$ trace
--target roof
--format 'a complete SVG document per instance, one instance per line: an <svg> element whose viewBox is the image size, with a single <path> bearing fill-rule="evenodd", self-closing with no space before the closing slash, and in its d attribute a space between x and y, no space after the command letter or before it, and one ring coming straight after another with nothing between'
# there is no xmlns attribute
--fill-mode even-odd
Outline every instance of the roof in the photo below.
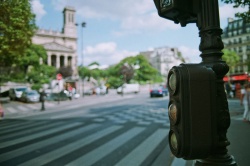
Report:
<svg viewBox="0 0 250 166"><path fill-rule="evenodd" d="M69 52L71 52L71 53L75 51L71 48L67 47L66 47L57 43L53 42L49 43L42 44L46 50L53 51Z"/></svg>

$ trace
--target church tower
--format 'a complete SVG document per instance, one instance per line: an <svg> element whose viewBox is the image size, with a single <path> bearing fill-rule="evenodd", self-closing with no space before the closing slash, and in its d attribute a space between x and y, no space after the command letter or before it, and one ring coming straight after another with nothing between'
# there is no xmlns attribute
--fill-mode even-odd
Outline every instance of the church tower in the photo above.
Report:
<svg viewBox="0 0 250 166"><path fill-rule="evenodd" d="M76 39L77 35L77 27L75 21L75 9L72 7L68 7L70 6L66 7L65 7L63 11L63 15L64 21L62 33L66 35L64 36L75 37Z"/></svg>

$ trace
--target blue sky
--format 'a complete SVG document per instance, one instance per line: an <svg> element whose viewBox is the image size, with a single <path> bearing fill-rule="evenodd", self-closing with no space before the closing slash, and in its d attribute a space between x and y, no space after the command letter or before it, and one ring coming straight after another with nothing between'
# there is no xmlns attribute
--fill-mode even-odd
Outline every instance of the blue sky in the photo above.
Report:
<svg viewBox="0 0 250 166"><path fill-rule="evenodd" d="M200 41L196 24L189 24L185 27L181 27L180 24L174 24L172 21L164 19L158 16L153 0L142 0L138 1L132 0L125 0L121 1L111 0L32 0L32 5L33 11L36 15L36 23L40 28L61 31L63 24L63 16L62 11L65 6L73 6L76 10L76 22L79 24L86 21L86 27L82 29L81 26L78 26L78 56L79 54L78 62L81 63L81 44L83 44L84 66L96 61L102 65L111 65L117 63L124 58L128 56L136 56L139 52L151 50L160 47L177 47L181 51L183 56L187 59L189 63L199 63L201 60L198 48ZM231 5L227 5L219 1L220 5L219 11L220 11L221 28L224 29L227 24L227 18L234 18L234 12L248 10L243 8L234 9Z"/></svg>

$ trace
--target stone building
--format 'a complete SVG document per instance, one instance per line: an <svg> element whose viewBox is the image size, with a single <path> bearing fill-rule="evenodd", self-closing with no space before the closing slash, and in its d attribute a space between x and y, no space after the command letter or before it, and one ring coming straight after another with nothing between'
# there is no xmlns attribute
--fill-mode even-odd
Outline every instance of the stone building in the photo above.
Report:
<svg viewBox="0 0 250 166"><path fill-rule="evenodd" d="M248 64L250 63L250 24L243 20L242 19L236 20L229 18L228 20L228 24L226 28L224 28L223 32L222 39L224 43L224 48L237 53L237 54L240 58L240 64L236 66L231 69L230 74L238 74L247 72L248 73L250 69Z"/></svg>
<svg viewBox="0 0 250 166"><path fill-rule="evenodd" d="M58 69L61 67L68 66L72 67L73 71L73 76L77 76L78 75L77 68L77 28L75 20L75 9L71 7L65 7L63 11L63 27L61 32L59 31L48 30L42 29L38 29L38 30L32 39L32 43L44 46L47 52L47 63L48 65L56 67Z"/></svg>
<svg viewBox="0 0 250 166"><path fill-rule="evenodd" d="M156 48L152 51L150 51L140 52L140 54L146 57L151 65L158 70L160 74L166 78L170 69L174 66L178 66L180 64L184 62L184 60L181 55L177 48L163 47L158 47L160 48Z"/></svg>

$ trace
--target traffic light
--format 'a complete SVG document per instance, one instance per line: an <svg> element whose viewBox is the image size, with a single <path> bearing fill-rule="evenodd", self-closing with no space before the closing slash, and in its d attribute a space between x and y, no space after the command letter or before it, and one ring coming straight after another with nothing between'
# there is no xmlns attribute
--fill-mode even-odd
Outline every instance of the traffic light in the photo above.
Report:
<svg viewBox="0 0 250 166"><path fill-rule="evenodd" d="M187 23L195 23L197 19L197 15L199 8L199 0L154 0L155 5L158 11L159 16L164 18L169 19L173 21L178 24L179 22L181 25L182 26L186 26Z"/></svg>
<svg viewBox="0 0 250 166"><path fill-rule="evenodd" d="M170 99L168 107L168 113L170 121L169 142L170 148L172 152L175 156L179 158L190 159L200 159L205 158L211 155L212 151L215 146L216 142L216 119L216 75L212 69L201 64L181 64L181 65L173 67L170 71L168 75L168 81L167 83L170 94Z"/></svg>

